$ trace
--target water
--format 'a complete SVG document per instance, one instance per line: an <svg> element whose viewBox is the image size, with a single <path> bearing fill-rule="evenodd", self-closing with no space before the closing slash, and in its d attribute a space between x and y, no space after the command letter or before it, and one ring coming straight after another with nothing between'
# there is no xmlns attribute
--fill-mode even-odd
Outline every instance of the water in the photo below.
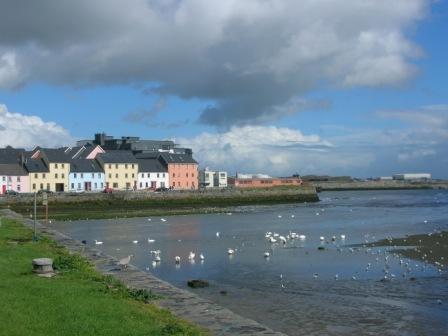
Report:
<svg viewBox="0 0 448 336"><path fill-rule="evenodd" d="M321 202L314 204L286 205L263 207L248 207L241 213L179 216L167 217L165 222L159 217L106 220L95 220L54 223L55 228L79 240L87 240L93 247L95 238L105 243L98 247L107 253L121 258L134 253L133 264L181 288L187 288L186 280L198 278L208 280L212 284L209 288L193 290L199 295L216 302L238 313L290 335L448 335L448 275L429 264L404 258L383 247L350 249L350 245L376 241L383 238L425 233L438 229L448 230L448 192L434 191L361 191L357 192L326 192L320 194ZM265 238L266 231L276 232L287 237L290 231L306 235L306 240L289 240L286 245L269 243ZM161 262L154 264L150 250L161 250ZM195 263L186 260L190 251L196 252ZM232 257L227 254L228 247L237 250ZM175 256L181 256L180 266L174 263ZM199 253L205 254L204 262L199 261ZM264 258L264 252L270 252L270 258ZM393 281L380 281L385 276ZM147 243L148 238L154 239L155 243ZM327 239L320 243L320 235ZM340 238L341 234L346 236L345 241ZM324 250L318 250L318 246L324 246Z"/></svg>

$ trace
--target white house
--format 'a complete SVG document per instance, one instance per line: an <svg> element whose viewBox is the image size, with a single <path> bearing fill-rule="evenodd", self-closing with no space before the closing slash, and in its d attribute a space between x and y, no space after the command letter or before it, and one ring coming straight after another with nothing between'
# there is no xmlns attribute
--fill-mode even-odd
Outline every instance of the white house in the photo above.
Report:
<svg viewBox="0 0 448 336"><path fill-rule="evenodd" d="M91 191L98 192L102 191L105 187L105 176L104 172L101 167L96 160L82 159L76 159L71 162L70 166L69 181L69 191L76 192Z"/></svg>
<svg viewBox="0 0 448 336"><path fill-rule="evenodd" d="M139 190L150 189L163 188L167 188L170 186L169 181L169 176L167 168L160 163L156 158L150 158L146 159L138 159L138 166L139 170L138 174L137 189Z"/></svg>
<svg viewBox="0 0 448 336"><path fill-rule="evenodd" d="M227 172L223 171L212 171L207 168L204 168L206 169L200 171L199 176L200 180L200 184L202 187L209 188L226 188L227 186Z"/></svg>

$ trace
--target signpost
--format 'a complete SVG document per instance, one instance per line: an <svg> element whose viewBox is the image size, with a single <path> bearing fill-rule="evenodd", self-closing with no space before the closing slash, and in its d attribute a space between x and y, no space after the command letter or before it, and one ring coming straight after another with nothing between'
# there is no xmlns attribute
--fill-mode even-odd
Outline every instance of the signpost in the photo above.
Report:
<svg viewBox="0 0 448 336"><path fill-rule="evenodd" d="M42 203L45 207L45 222L47 226L48 224L48 196L46 192L44 192L43 195L43 201Z"/></svg>
<svg viewBox="0 0 448 336"><path fill-rule="evenodd" d="M36 222L37 218L36 220L37 214L37 194L35 191L34 196L34 233L33 240L37 241L36 228Z"/></svg>

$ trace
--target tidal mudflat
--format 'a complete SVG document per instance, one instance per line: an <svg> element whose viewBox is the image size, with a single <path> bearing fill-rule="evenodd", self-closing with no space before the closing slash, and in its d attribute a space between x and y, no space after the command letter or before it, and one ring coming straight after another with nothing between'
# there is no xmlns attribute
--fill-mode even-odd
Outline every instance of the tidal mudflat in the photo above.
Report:
<svg viewBox="0 0 448 336"><path fill-rule="evenodd" d="M251 318L276 330L292 335L443 335L448 329L448 275L446 263L448 220L448 192L431 190L395 191L324 192L320 194L321 202L310 204L284 205L244 208L245 212L238 213L63 222L51 224L57 229L89 244L95 245L95 239L104 243L96 246L107 253L121 258L133 253L133 264L181 288L187 288L187 279L204 279L210 282L210 287L191 290L244 316ZM196 253L193 260L188 259L190 252ZM160 261L156 261L156 253L159 249ZM235 252L229 255L229 248ZM285 237L285 245L280 237Z"/></svg>

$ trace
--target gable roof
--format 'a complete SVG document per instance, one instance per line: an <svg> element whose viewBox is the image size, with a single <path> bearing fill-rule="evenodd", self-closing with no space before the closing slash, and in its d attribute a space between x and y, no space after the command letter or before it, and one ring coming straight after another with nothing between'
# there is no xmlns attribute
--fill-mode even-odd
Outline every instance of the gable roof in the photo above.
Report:
<svg viewBox="0 0 448 336"><path fill-rule="evenodd" d="M49 172L49 170L42 159L35 159L27 158L24 163L24 165L27 171L31 173L42 172Z"/></svg>
<svg viewBox="0 0 448 336"><path fill-rule="evenodd" d="M78 172L82 173L87 172L97 172L99 173L104 171L96 160L82 159L73 159L70 165L70 172Z"/></svg>
<svg viewBox="0 0 448 336"><path fill-rule="evenodd" d="M0 164L0 175L5 176L25 176L29 174L26 171L20 164L16 163L17 164Z"/></svg>
<svg viewBox="0 0 448 336"><path fill-rule="evenodd" d="M192 156L184 154L161 153L160 153L159 156L166 164L199 164L194 160Z"/></svg>
<svg viewBox="0 0 448 336"><path fill-rule="evenodd" d="M70 155L65 152L66 148L60 148L56 149L52 148L37 148L41 153L43 157L47 159L50 163L70 163Z"/></svg>
<svg viewBox="0 0 448 336"><path fill-rule="evenodd" d="M138 163L137 160L133 154L129 151L116 150L112 150L105 153L98 154L98 158L104 163Z"/></svg>
<svg viewBox="0 0 448 336"><path fill-rule="evenodd" d="M155 159L138 159L139 170L137 171L146 173L153 172L167 172L167 168L163 165L161 164L159 160Z"/></svg>
<svg viewBox="0 0 448 336"><path fill-rule="evenodd" d="M18 163L20 162L20 158L22 153L26 153L24 149L17 149L9 146L5 148L0 148L0 164L11 164Z"/></svg>

